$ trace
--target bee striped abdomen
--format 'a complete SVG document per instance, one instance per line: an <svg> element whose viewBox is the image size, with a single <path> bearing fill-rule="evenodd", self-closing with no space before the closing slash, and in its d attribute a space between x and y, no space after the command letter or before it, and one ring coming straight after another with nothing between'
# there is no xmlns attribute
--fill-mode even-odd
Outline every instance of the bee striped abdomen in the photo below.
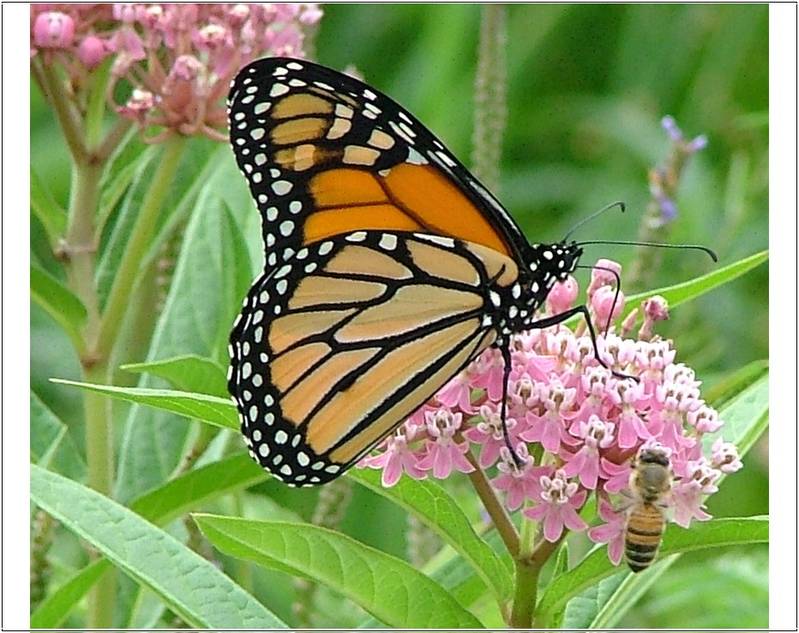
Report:
<svg viewBox="0 0 799 633"><path fill-rule="evenodd" d="M651 565L655 558L660 545L665 524L664 516L660 509L650 503L644 503L632 509L628 518L625 533L625 559L632 571L637 572L644 570Z"/></svg>

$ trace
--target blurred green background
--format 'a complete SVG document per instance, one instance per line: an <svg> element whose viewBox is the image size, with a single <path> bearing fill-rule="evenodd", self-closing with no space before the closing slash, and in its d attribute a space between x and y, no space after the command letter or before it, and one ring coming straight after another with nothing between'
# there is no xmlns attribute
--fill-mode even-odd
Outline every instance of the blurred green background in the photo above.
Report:
<svg viewBox="0 0 799 633"><path fill-rule="evenodd" d="M647 170L663 159L669 146L659 119L671 113L688 136L706 134L710 144L688 164L677 198L679 214L671 229L670 241L703 243L718 251L722 265L768 247L768 7L764 5L513 5L508 7L508 117L498 195L533 241L556 241L579 219L615 199L627 202L628 214L610 213L579 230L582 239L635 239L648 198ZM338 69L353 65L369 82L407 107L468 164L471 151L474 75L481 8L477 5L337 5L327 5L315 42L316 60ZM767 557L765 547L712 554L712 561L688 555L673 567L620 626L767 626ZM768 270L764 265L739 280L677 310L659 332L675 339L678 357L694 367L707 387L746 363L768 356ZM31 305L32 389L71 426L79 451L83 445L79 394L47 384L50 376L79 379L78 364L67 341L43 310ZM31 144L33 168L47 179L58 200L67 201L69 190L68 158L53 118L32 84ZM709 504L714 516L767 514L767 447L764 441L747 457L745 470L730 478ZM342 529L388 552L404 552L405 516L370 494L357 490ZM709 260L689 252L667 252L656 275L658 287L711 271ZM298 494L268 483L260 488L280 504L307 517L316 493ZM32 257L54 273L58 270L38 222L32 217ZM586 253L586 264L602 256L629 263L634 249L598 245ZM278 574L267 574L255 583L275 606L281 592L273 583ZM282 608L290 612L290 597Z"/></svg>

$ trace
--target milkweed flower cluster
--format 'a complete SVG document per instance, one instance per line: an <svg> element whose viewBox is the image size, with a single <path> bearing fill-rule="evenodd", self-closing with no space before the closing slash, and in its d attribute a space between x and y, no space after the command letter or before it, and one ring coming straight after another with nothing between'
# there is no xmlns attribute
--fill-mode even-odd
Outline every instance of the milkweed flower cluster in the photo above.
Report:
<svg viewBox="0 0 799 633"><path fill-rule="evenodd" d="M120 102L114 102L115 111L143 126L163 126L166 134L205 135L221 141L227 138L218 131L226 125L225 97L233 75L249 61L264 55L303 56L304 31L319 22L322 13L317 4L136 4L44 4L31 6L31 57L41 55L45 64L57 63L65 69L72 87L77 88L88 82L88 74L108 57L112 58L109 98L121 91L131 95ZM127 85L117 90L120 79Z"/></svg>
<svg viewBox="0 0 799 633"><path fill-rule="evenodd" d="M617 564L621 560L626 512L620 496L628 487L632 461L642 447L659 446L669 454L674 477L670 499L674 521L685 528L693 521L711 518L703 508L707 496L716 492L719 478L742 467L735 445L716 438L708 455L703 449L703 437L722 428L718 413L701 399L700 384L691 368L677 361L672 342L653 335L655 324L669 316L665 300L654 296L596 340L606 368L596 360L590 336L579 325L574 329L562 325L517 335L512 342L506 426L516 459L505 444L501 420L503 365L499 350L487 349L378 447L377 452L363 459L358 466L382 469L383 486L394 486L403 473L415 479L447 477L452 471L471 472L477 466L492 473L492 486L503 494L506 507L542 524L543 538L555 543L566 528L577 531L589 528L579 512L592 492L598 498L598 513L602 523L587 531L593 541L607 543L610 559ZM613 261L599 260L587 290L589 311L595 324L613 324L622 312L625 297L613 286L621 267ZM579 295L576 281L572 278L552 288L545 311L554 315L572 306ZM634 338L631 331L642 319ZM637 381L617 374L637 377Z"/></svg>

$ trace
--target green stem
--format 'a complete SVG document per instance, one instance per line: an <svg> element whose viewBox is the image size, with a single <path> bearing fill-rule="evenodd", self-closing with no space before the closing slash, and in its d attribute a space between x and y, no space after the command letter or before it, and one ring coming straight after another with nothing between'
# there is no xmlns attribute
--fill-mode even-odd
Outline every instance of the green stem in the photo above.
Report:
<svg viewBox="0 0 799 633"><path fill-rule="evenodd" d="M499 499L481 467L472 454L468 451L465 456L475 470L467 474L469 479L492 520L506 547L512 556L518 556L519 550L519 535L505 508Z"/></svg>
<svg viewBox="0 0 799 633"><path fill-rule="evenodd" d="M506 120L507 65L505 52L507 35L506 22L506 7L500 4L487 4L482 7L480 38L478 48L478 63L475 80L475 102L472 163L474 174L490 189L496 193L499 187L499 170L502 146L502 141Z"/></svg>
<svg viewBox="0 0 799 633"><path fill-rule="evenodd" d="M103 357L108 357L119 332L132 290L140 272L141 263L151 242L162 206L177 171L186 142L185 137L175 136L165 143L164 152L161 161L142 203L141 209L136 220L113 282L103 315L96 344L96 352Z"/></svg>
<svg viewBox="0 0 799 633"><path fill-rule="evenodd" d="M84 332L84 351L81 355L82 377L87 382L105 382L107 375L107 358L99 355L92 343L98 335L100 323L99 304L94 276L96 246L94 236L94 223L99 197L99 184L102 168L100 164L83 164L75 162L69 212L69 224L63 248L66 261L68 279L71 287L82 300L87 310L88 316ZM110 405L108 399L96 394L86 392L83 397L84 404L88 482L92 488L105 495L110 495L113 485L113 440L110 427ZM112 626L115 601L116 580L114 574L107 574L103 582L96 585L89 597L88 627L93 628L103 628Z"/></svg>
<svg viewBox="0 0 799 633"><path fill-rule="evenodd" d="M560 538L554 543L542 539L529 556L520 556L515 560L516 574L515 593L513 599L510 621L510 626L514 628L531 628L534 623L534 615L537 597L539 575L544 564L557 549L568 531L564 530Z"/></svg>
<svg viewBox="0 0 799 633"><path fill-rule="evenodd" d="M43 64L40 59L34 59L31 64L35 76L46 96L52 105L73 158L78 165L88 162L88 154L84 138L85 136L82 123L73 103L70 103L63 85L52 65Z"/></svg>

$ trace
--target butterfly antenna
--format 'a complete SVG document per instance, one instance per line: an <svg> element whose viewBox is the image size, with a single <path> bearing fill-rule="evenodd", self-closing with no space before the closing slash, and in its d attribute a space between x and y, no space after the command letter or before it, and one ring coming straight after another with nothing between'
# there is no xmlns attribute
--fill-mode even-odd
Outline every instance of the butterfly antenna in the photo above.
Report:
<svg viewBox="0 0 799 633"><path fill-rule="evenodd" d="M714 262L718 262L718 256L714 251L707 247L701 245L689 244L674 244L653 242L637 241L593 240L576 243L579 246L595 244L618 245L637 246L659 248L663 248L687 250L697 250L706 253Z"/></svg>
<svg viewBox="0 0 799 633"><path fill-rule="evenodd" d="M567 232L563 239L564 242L579 228L585 224L593 220L607 211L616 207L618 207L623 214L626 209L625 203L621 201L615 201L605 206L579 221L570 229Z"/></svg>

